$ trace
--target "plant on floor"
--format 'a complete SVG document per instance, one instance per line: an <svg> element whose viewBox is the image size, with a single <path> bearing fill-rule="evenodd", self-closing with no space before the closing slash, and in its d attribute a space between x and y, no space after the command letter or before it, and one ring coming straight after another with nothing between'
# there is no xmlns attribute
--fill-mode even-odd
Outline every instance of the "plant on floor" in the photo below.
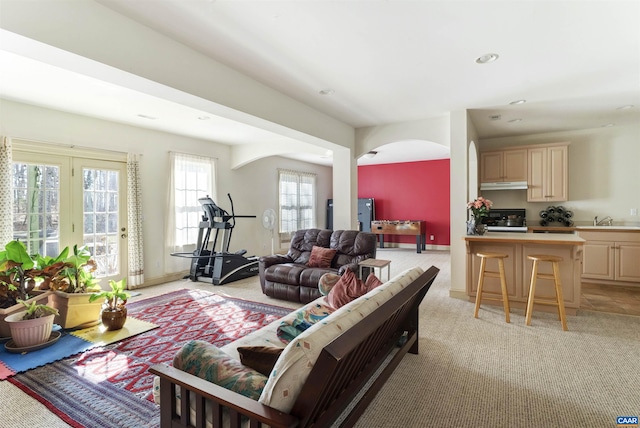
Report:
<svg viewBox="0 0 640 428"><path fill-rule="evenodd" d="M97 268L97 266L86 246L80 248L76 245L73 246L73 254L69 255L69 248L65 247L58 257L54 258L46 256L37 256L37 260L39 267L38 276L43 280L39 287L41 289L48 289L70 293L84 293L101 291L99 280L93 274Z"/></svg>
<svg viewBox="0 0 640 428"><path fill-rule="evenodd" d="M126 277L118 281L109 280L110 290L95 293L91 295L89 301L92 302L100 298L104 298L105 302L103 306L101 315L103 324L110 330L116 330L122 328L126 320L127 314L126 304L130 294L125 291L126 287Z"/></svg>
<svg viewBox="0 0 640 428"><path fill-rule="evenodd" d="M24 244L15 240L5 244L5 250L0 252L0 308L7 308L17 304L19 300L27 300L36 285L34 267L36 266L34 260L28 253Z"/></svg>

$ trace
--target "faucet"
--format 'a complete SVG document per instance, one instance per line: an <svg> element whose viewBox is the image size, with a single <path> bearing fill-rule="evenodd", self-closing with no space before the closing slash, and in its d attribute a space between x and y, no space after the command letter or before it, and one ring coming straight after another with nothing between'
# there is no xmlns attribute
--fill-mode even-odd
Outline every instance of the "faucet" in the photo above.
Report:
<svg viewBox="0 0 640 428"><path fill-rule="evenodd" d="M606 217L599 221L597 216L594 217L593 225L595 226L599 226L605 224L603 223L607 223L608 226L612 226L613 219L609 216Z"/></svg>

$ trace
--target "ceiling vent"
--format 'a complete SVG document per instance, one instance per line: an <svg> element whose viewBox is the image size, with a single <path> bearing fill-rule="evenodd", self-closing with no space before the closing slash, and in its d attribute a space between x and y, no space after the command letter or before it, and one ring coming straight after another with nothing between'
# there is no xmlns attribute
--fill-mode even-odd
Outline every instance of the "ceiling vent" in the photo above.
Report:
<svg viewBox="0 0 640 428"><path fill-rule="evenodd" d="M489 116L490 120L494 121L501 120L501 115L497 114L499 115L493 115Z"/></svg>

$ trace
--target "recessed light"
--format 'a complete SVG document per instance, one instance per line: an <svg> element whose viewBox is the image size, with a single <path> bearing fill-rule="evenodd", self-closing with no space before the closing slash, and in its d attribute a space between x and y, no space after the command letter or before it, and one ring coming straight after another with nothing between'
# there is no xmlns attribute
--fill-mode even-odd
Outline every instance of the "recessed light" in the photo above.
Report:
<svg viewBox="0 0 640 428"><path fill-rule="evenodd" d="M616 125L613 123L610 123L602 125L602 127L612 127Z"/></svg>
<svg viewBox="0 0 640 428"><path fill-rule="evenodd" d="M625 105L620 107L619 107L615 110L623 110L630 109L634 107L634 105Z"/></svg>
<svg viewBox="0 0 640 428"><path fill-rule="evenodd" d="M328 88L327 89L323 89L318 92L322 95L331 95L335 93L336 92L332 89Z"/></svg>
<svg viewBox="0 0 640 428"><path fill-rule="evenodd" d="M522 99L518 100L516 100L509 103L511 105L518 105L526 103L526 100Z"/></svg>
<svg viewBox="0 0 640 428"><path fill-rule="evenodd" d="M157 118L155 117L143 114L139 114L136 116L143 118L151 120L156 120Z"/></svg>
<svg viewBox="0 0 640 428"><path fill-rule="evenodd" d="M499 114L495 114L497 115L493 115L489 116L489 119L493 121L496 121L501 120L501 115Z"/></svg>
<svg viewBox="0 0 640 428"><path fill-rule="evenodd" d="M196 119L201 120L208 120L211 118L208 116L200 116Z"/></svg>
<svg viewBox="0 0 640 428"><path fill-rule="evenodd" d="M479 64L484 64L496 61L499 57L499 55L494 53L488 53L476 58L475 62Z"/></svg>
<svg viewBox="0 0 640 428"><path fill-rule="evenodd" d="M366 153L363 156L367 158L372 158L376 156L378 152L376 151L370 151Z"/></svg>
<svg viewBox="0 0 640 428"><path fill-rule="evenodd" d="M510 120L507 122L512 123L516 123L521 121L524 119L518 118Z"/></svg>

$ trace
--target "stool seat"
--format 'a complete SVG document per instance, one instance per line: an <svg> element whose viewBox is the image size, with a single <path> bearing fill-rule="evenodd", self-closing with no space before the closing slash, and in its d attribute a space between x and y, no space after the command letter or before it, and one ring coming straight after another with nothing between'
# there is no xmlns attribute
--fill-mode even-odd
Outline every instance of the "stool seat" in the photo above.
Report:
<svg viewBox="0 0 640 428"><path fill-rule="evenodd" d="M559 318L561 322L563 330L568 331L561 282L558 263L563 261L563 258L558 256L541 254L533 254L526 257L533 262L532 271L529 294L527 303L526 314L526 325L531 325L531 320L534 303L548 305L557 306ZM554 281L555 293L556 297L554 301L535 299L535 287L538 279L550 280ZM548 262L552 264L553 274L538 273L539 262Z"/></svg>
<svg viewBox="0 0 640 428"><path fill-rule="evenodd" d="M545 255L535 254L533 255L528 255L527 258L531 260L545 261L552 262L562 262L563 258L559 256L549 255Z"/></svg>
<svg viewBox="0 0 640 428"><path fill-rule="evenodd" d="M507 290L506 285L506 280L503 259L508 257L508 254L488 252L478 252L476 254L481 260L475 306L474 313L474 317L478 319L478 315L481 299L502 301L505 313L505 319L508 324L510 321L510 310ZM499 278L501 285L501 298L491 297L483 297L483 287L485 277ZM489 259L497 259L499 271L491 271L486 269L486 261ZM490 294L490 296L497 296L494 294Z"/></svg>

